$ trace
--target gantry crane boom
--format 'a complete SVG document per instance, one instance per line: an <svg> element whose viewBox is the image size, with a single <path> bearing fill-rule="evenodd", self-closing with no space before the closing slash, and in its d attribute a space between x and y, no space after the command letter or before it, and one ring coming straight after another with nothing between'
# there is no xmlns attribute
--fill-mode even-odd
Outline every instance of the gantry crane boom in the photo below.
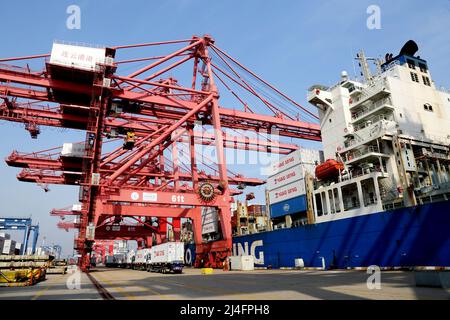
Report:
<svg viewBox="0 0 450 320"><path fill-rule="evenodd" d="M299 148L294 144L281 141L276 137L284 137L320 141L320 130L316 116L240 63L216 45L209 35L189 39L102 48L89 50L76 45L54 44L52 54L0 59L1 64L32 59L46 59L44 71L32 71L27 67L0 64L0 119L24 123L33 138L39 136L39 126L61 127L86 131L86 138L82 144L83 154L76 157L65 157L59 154L59 149L25 154L14 151L6 160L8 165L23 168L17 179L43 185L48 192L47 184L79 185L81 207L76 210L52 210L53 214L63 217L71 215L78 217L76 222L60 222L59 227L79 229L75 247L82 255L81 265L85 271L89 266L89 254L93 248L95 240L124 239L136 239L148 245L165 240L168 226L176 230L175 237L179 240L180 220L192 219L197 250L197 265L220 266L231 250L231 208L232 196L242 193L242 187L262 185L264 181L231 172L227 167L225 148L276 154L286 154ZM216 208L219 214L221 239L212 243L203 243L201 232L201 214L204 207ZM164 55L117 60L117 55L126 50L169 46L184 46ZM167 73L184 72L182 67L193 63L186 85ZM123 76L118 72L124 64L143 63L147 65ZM197 146L214 148L216 159L209 159L198 153ZM232 108L224 107L219 98L223 91L235 99ZM107 141L117 142L117 138L124 138L124 144L106 152L104 145ZM181 160L180 144L187 146L188 159Z"/></svg>

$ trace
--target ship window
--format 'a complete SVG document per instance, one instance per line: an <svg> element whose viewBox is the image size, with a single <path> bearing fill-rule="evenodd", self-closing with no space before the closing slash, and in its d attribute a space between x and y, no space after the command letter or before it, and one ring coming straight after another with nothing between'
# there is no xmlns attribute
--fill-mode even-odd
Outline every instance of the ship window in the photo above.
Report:
<svg viewBox="0 0 450 320"><path fill-rule="evenodd" d="M321 197L320 193L319 193L315 195L315 200L317 216L319 217L323 215L323 213Z"/></svg>
<svg viewBox="0 0 450 320"><path fill-rule="evenodd" d="M428 104L430 103L425 103L427 104L424 104L424 109L427 111L433 112L433 108L432 105Z"/></svg>
<svg viewBox="0 0 450 320"><path fill-rule="evenodd" d="M431 86L431 83L429 78L425 76L422 76L423 81L425 85L430 86Z"/></svg>
<svg viewBox="0 0 450 320"><path fill-rule="evenodd" d="M321 192L321 199L323 211L324 216L325 215L327 215L329 210L328 211L327 202L327 196L325 192Z"/></svg>
<svg viewBox="0 0 450 320"><path fill-rule="evenodd" d="M331 189L328 192L328 196L330 200L330 207L331 211L330 209L331 214L332 214L336 213L335 204L335 202L333 200L333 193Z"/></svg>
<svg viewBox="0 0 450 320"><path fill-rule="evenodd" d="M414 69L415 69L415 62L413 60L407 59L407 61L409 68Z"/></svg>
<svg viewBox="0 0 450 320"><path fill-rule="evenodd" d="M419 62L419 67L421 72L426 73L427 73L427 69L428 71L426 64L420 63Z"/></svg>
<svg viewBox="0 0 450 320"><path fill-rule="evenodd" d="M338 189L336 188L334 189L333 190L333 194L334 204L336 211L336 212L340 212L341 211L340 204Z"/></svg>
<svg viewBox="0 0 450 320"><path fill-rule="evenodd" d="M419 79L417 74L413 72L410 72L411 77L412 81L419 83Z"/></svg>
<svg viewBox="0 0 450 320"><path fill-rule="evenodd" d="M346 185L342 187L342 194L344 205L344 211L360 208L360 204L357 185L356 183L351 183L353 184Z"/></svg>
<svg viewBox="0 0 450 320"><path fill-rule="evenodd" d="M363 196L364 206L366 207L377 203L377 199L375 193L375 189L374 180L372 178L361 181L361 184Z"/></svg>

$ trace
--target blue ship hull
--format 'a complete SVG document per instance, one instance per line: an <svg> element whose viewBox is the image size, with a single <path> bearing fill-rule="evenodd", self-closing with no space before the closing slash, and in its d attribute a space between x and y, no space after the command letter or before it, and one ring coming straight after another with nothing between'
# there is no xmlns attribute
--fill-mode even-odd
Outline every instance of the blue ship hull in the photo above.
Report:
<svg viewBox="0 0 450 320"><path fill-rule="evenodd" d="M450 266L450 201L436 203L382 212L368 215L305 226L237 237L233 238L233 254L251 254L255 256L257 267L294 267L296 258L302 258L306 267L322 267L323 260L327 269L332 267L341 268L364 267L372 265L383 267L445 266ZM186 263L190 264L195 258L195 246L189 244L186 250Z"/></svg>

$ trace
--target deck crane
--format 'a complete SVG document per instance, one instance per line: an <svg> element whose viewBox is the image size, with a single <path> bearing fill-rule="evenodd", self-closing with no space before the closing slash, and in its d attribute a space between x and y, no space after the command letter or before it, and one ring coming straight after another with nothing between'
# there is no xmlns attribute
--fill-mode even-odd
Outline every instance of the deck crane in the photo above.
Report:
<svg viewBox="0 0 450 320"><path fill-rule="evenodd" d="M273 154L285 154L297 149L297 145L283 142L267 134L275 132L280 137L321 141L317 116L274 87L217 46L210 35L188 39L98 48L58 43L54 43L51 54L0 59L0 119L23 123L34 139L43 125L86 131L83 154L78 157L63 157L50 151L30 153L13 152L6 160L9 165L22 168L18 180L42 184L66 184L79 186L81 208L78 213L78 233L74 248L82 255L81 266L84 271L89 269L89 255L96 240L121 239L138 239L150 246L154 240L163 242L169 225L173 227L175 236L179 238L180 220L189 217L193 222L197 255L195 265L220 267L231 251L231 218L230 207L234 195L242 194L242 187L261 185L264 181L239 175L231 175L227 167L225 149L245 150ZM222 236L218 241L203 244L201 234L201 207L217 208ZM213 172L203 165L195 150L198 146L215 148L215 162L206 164L216 167ZM31 59L45 60L45 68L39 71L9 64L23 62ZM188 171L180 166L178 144L185 144L188 148ZM121 143L114 149L106 151L105 142L121 137ZM137 63L146 65L128 74L123 74L121 70L125 65L133 67ZM226 108L218 100L235 103ZM129 53L141 50L142 56L137 57ZM170 53L161 55L160 51L170 47ZM149 57L147 51L159 52Z"/></svg>

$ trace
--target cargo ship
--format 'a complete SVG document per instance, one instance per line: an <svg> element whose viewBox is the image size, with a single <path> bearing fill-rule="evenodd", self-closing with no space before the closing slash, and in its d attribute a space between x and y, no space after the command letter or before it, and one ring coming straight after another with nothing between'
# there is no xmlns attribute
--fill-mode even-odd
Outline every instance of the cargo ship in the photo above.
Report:
<svg viewBox="0 0 450 320"><path fill-rule="evenodd" d="M323 151L300 149L273 164L272 173L267 182L267 212L272 222L273 230L233 237L233 255L253 255L256 267L277 268L301 266L327 269L367 267L373 265L389 268L450 267L450 95L448 91L437 88L431 77L427 61L417 55L418 45L410 39L403 47L398 55L387 53L383 59L368 58L362 50L356 56L361 68L361 78L352 80L344 70L338 83L331 87L316 84L308 90L307 101L318 109L322 135ZM186 264L195 260L195 246L189 244L186 250ZM369 65L373 60L376 71Z"/></svg>

